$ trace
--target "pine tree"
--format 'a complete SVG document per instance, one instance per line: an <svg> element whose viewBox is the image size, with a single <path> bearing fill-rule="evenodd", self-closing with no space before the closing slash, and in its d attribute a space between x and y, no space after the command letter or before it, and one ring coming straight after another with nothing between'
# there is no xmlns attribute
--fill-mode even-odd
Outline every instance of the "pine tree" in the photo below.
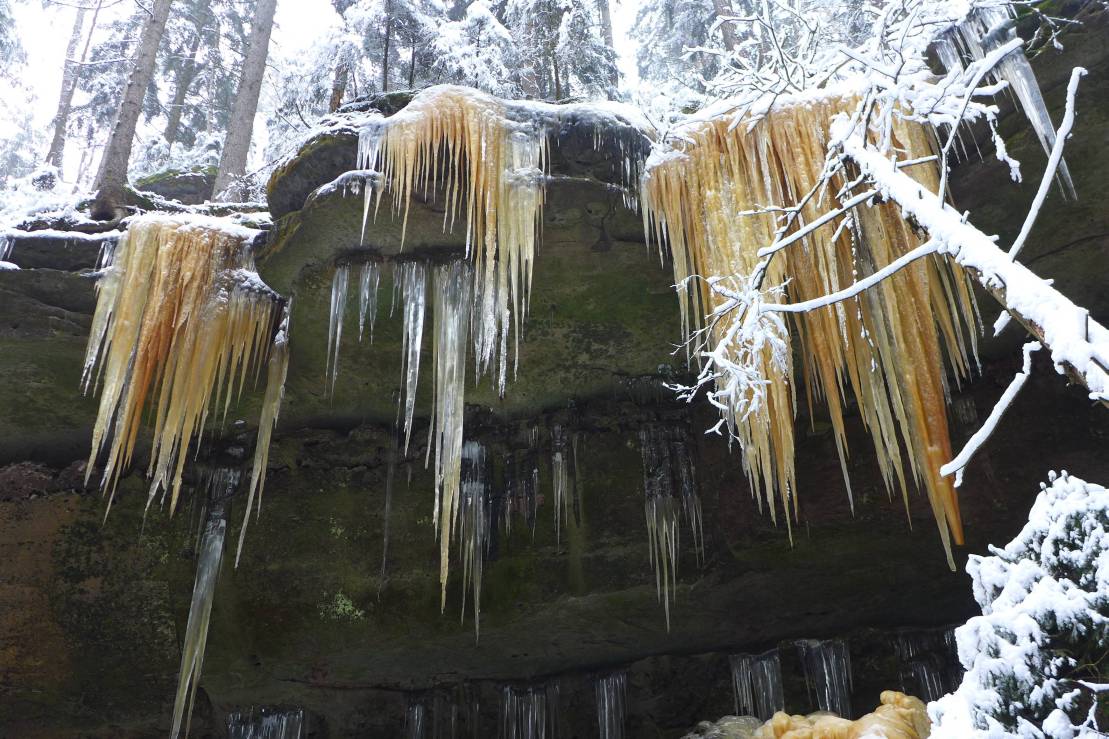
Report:
<svg viewBox="0 0 1109 739"><path fill-rule="evenodd" d="M277 0L259 0L255 9L247 53L244 59L240 81L214 186L214 195L218 198L233 198L239 192L233 192L236 179L241 177L245 172L262 83L265 72Z"/></svg>
<svg viewBox="0 0 1109 739"><path fill-rule="evenodd" d="M717 64L715 57L703 52L688 51L709 46L711 41L709 32L717 16L713 0L643 0L631 33L638 39L637 62L640 79L654 84L660 90L681 100L699 100L704 94L706 81L715 75Z"/></svg>

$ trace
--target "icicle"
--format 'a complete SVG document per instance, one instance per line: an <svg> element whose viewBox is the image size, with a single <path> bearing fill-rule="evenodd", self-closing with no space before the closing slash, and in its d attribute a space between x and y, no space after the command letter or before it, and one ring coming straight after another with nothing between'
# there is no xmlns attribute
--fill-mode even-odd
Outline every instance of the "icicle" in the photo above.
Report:
<svg viewBox="0 0 1109 739"><path fill-rule="evenodd" d="M473 270L468 263L460 260L435 267L434 342L435 376L429 450L435 449L435 480L436 498L434 518L440 541L441 608L445 609L450 547L454 525L459 517L459 489L462 471L465 373L470 325L470 308L473 291Z"/></svg>
<svg viewBox="0 0 1109 739"><path fill-rule="evenodd" d="M261 707L256 716L253 708L245 713L238 711L228 713L227 726L227 739L300 739L304 731L304 709L296 708L286 709Z"/></svg>
<svg viewBox="0 0 1109 739"><path fill-rule="evenodd" d="M627 676L625 672L621 671L597 678L595 687L598 716L599 735L600 739L623 739L625 727Z"/></svg>
<svg viewBox="0 0 1109 739"><path fill-rule="evenodd" d="M479 442L469 441L463 445L458 524L459 549L463 565L463 596L462 613L464 618L466 589L472 585L475 637L479 637L480 625L480 603L483 563L488 544L491 522L489 503L489 492L486 476L486 455L484 447Z"/></svg>
<svg viewBox="0 0 1109 739"><path fill-rule="evenodd" d="M852 715L851 708L852 677L850 655L847 643L839 638L834 640L806 640L797 642L798 651L801 658L808 690L819 710L830 711L848 719Z"/></svg>
<svg viewBox="0 0 1109 739"><path fill-rule="evenodd" d="M1007 4L974 7L962 23L955 25L939 38L934 48L941 63L948 72L964 69L964 59L969 62L979 61L991 52L1017 38L1014 8ZM1055 143L1056 133L1031 64L1020 49L1004 56L992 72L993 78L1007 82L1021 108L1033 127L1045 153L1050 154ZM1073 182L1065 161L1060 161L1057 176L1065 197L1072 199L1076 198Z"/></svg>
<svg viewBox="0 0 1109 739"><path fill-rule="evenodd" d="M663 603L668 630L670 625L669 606L671 593L675 592L679 548L680 550L679 517L684 513L691 530L698 561L703 559L703 543L701 503L697 492L693 464L686 440L680 429L656 424L648 424L639 430L640 450L643 467L646 517L650 560L655 572L658 598Z"/></svg>
<svg viewBox="0 0 1109 739"><path fill-rule="evenodd" d="M776 648L759 655L732 655L729 659L731 671L736 715L752 715L764 721L769 720L775 712L784 710L784 696L780 658Z"/></svg>
<svg viewBox="0 0 1109 739"><path fill-rule="evenodd" d="M937 259L921 261L853 300L793 316L794 337L779 314L735 311L727 306L734 295L756 296L751 278L761 261L757 250L775 243L781 223L776 212L759 212L768 205L789 206L816 186L825 170L829 123L836 115L856 109L857 100L828 97L774 107L758 120L735 126L730 116L705 120L683 128L673 156L658 157L642 177L642 199L647 237L670 247L686 337L692 344L722 351L721 361L734 370L716 376L716 398L729 434L741 444L744 468L754 495L776 523L779 505L789 527L797 509L793 428L799 384L803 387L810 407L821 398L827 407L847 486L845 407L850 389L856 399L888 490L899 488L907 505L908 483L915 479L927 492L950 566L954 566L949 542L963 542L958 502L949 480L938 475L939 467L952 456L943 397L943 345L957 374L964 377L971 368L963 341L974 331L974 307L967 277ZM850 220L832 219L774 257L756 299L798 302L834 293L860 275L870 275L922 243L896 207L881 203L855 209ZM931 135L920 125L894 116L889 144L908 160L933 154ZM798 224L813 223L831 207L825 198L815 197L802 205ZM938 171L918 165L913 176L938 187ZM828 183L826 192L835 193L847 183L839 179ZM792 357L798 355L800 380L794 383ZM705 319L718 309L728 312L710 324ZM740 314L752 320L733 324Z"/></svg>
<svg viewBox="0 0 1109 739"><path fill-rule="evenodd" d="M184 722L184 735L188 736L195 693L200 679L214 594L222 559L227 520L226 504L238 483L240 474L238 470L221 468L208 473L201 488L210 501L204 532L197 556L197 572L184 640L172 721L171 738L180 736Z"/></svg>
<svg viewBox="0 0 1109 739"><path fill-rule="evenodd" d="M427 734L427 710L425 705L421 702L410 702L407 708L404 733L405 739L428 739Z"/></svg>
<svg viewBox="0 0 1109 739"><path fill-rule="evenodd" d="M496 370L498 390L503 394L507 375L507 337L514 323L517 357L521 323L526 315L543 201L543 169L547 160L545 132L533 122L515 123L507 119L503 102L469 89L441 85L418 94L399 115L369 125L361 132L357 166L367 169L380 165L384 186L392 190L394 214L402 217L402 244L412 195L416 190L435 191L442 176L446 200L444 228L449 229L460 214L465 214L467 254L473 261L477 276L474 294L475 359L480 374ZM367 187L363 218L368 218L372 194ZM375 213L382 193L379 188L374 200Z"/></svg>
<svg viewBox="0 0 1109 739"><path fill-rule="evenodd" d="M148 506L158 492L170 491L170 511L176 506L185 458L190 442L201 434L212 407L226 414L232 396L241 392L251 371L268 360L270 341L281 315L282 301L257 277L242 230L212 218L157 215L135 218L121 239L114 258L98 284L98 299L86 352L82 383L86 392L93 383L93 372L99 366L96 383L102 390L86 474L91 475L97 456L105 447L109 453L101 482L110 499L122 470L132 460L143 410L151 405L154 425Z"/></svg>
<svg viewBox="0 0 1109 739"><path fill-rule="evenodd" d="M328 396L333 395L338 371L339 354L342 335L342 330L346 308L350 269L349 265L344 264L337 267L333 277L331 292L326 374Z"/></svg>
<svg viewBox="0 0 1109 739"><path fill-rule="evenodd" d="M934 701L957 688L961 680L963 671L953 644L948 643L947 635L951 631L904 631L895 633L891 639L894 651L898 659L902 692L916 696L927 702Z"/></svg>
<svg viewBox="0 0 1109 739"><path fill-rule="evenodd" d="M404 391L401 402L403 407L404 429L403 453L407 455L411 435L422 346L427 297L427 268L422 262L400 262L394 266L395 291L399 291L402 301L403 336L402 347L402 375L404 379Z"/></svg>
<svg viewBox="0 0 1109 739"><path fill-rule="evenodd" d="M0 234L0 262L8 261L14 245L14 238L6 234Z"/></svg>
<svg viewBox="0 0 1109 739"><path fill-rule="evenodd" d="M557 679L544 684L524 687L503 686L501 692L500 739L558 739L559 735L560 688Z"/></svg>
<svg viewBox="0 0 1109 739"><path fill-rule="evenodd" d="M362 265L359 277L359 342L363 339L368 318L370 343L372 343L377 310L378 294L380 279L380 264L376 262L367 262Z"/></svg>

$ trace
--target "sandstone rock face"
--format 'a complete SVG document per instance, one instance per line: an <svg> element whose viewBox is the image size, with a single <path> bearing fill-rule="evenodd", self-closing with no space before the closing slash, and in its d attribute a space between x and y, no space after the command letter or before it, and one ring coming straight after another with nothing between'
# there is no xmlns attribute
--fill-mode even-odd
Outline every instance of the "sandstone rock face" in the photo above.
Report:
<svg viewBox="0 0 1109 739"><path fill-rule="evenodd" d="M857 514L850 515L828 423L820 417L799 420L800 515L791 541L751 501L738 458L721 439L701 433L715 422L711 408L677 402L660 384L687 376L669 267L644 243L639 215L623 206L613 151L594 151L590 132L572 124L557 132L529 316L516 375L500 399L488 379L467 386L467 437L486 444L496 486L503 488L507 460L538 459L540 494L534 532L522 515L496 534L485 569L480 640L476 640L469 611L461 620L462 589L456 561L444 615L440 613L431 474L424 467L430 394L430 343L426 346L412 447L396 468L390 517L383 515L400 373L400 317L390 314L391 277L384 275L374 341L358 342L352 298L334 398L324 392L330 282L336 265L366 259L445 258L463 253L462 229L444 232L441 198L414 201L403 251L387 199L361 239L362 198L327 185L355 165L356 131L339 123L279 171L269 188L275 224L257 262L265 281L294 300L286 403L272 449L262 515L251 527L238 569L226 560L217 589L194 734L221 736L228 711L253 705L301 705L312 736L398 736L409 701L455 696L462 687L479 697L481 736L495 732L500 684L560 679L565 736L595 736L594 675L628 669L628 736L680 736L701 720L733 711L726 655L800 638L849 634L856 667L855 706L871 706L898 679L890 645L879 629L940 626L974 613L967 578L947 571L924 497L914 496L909 514L884 492L865 432L854 420L849 438ZM12 255L24 270L0 273L0 580L0 736L160 736L166 733L194 573L203 501L189 496L172 519L155 506L145 515L144 459L138 460L102 526L105 501L82 485L95 399L80 395L78 380L94 297L90 260L59 241ZM1040 366L993 441L971 467L961 495L968 542L959 557L1012 537L1049 468L1065 468L1095 482L1109 479L1109 419L1046 367ZM1103 283L1108 228L1102 206L1107 168L1105 27L1101 17L1069 35L1066 53L1037 60L1049 101L1061 107L1060 81L1074 63L1089 67L1069 156L1081 201L1061 206L1054 196L1028 247L1027 258L1103 321L1109 308ZM648 559L638 430L649 423L680 429L690 441L704 514L705 559L699 564L684 521L671 629L667 631ZM989 159L961 164L953 181L962 206L984 230L1015 234L1037 183L1038 145L1013 119L1010 151L1025 162L1023 186L1007 185L1004 166ZM1005 342L991 344L981 379L952 393L955 443L967 438L1001 392L1019 362ZM577 439L574 511L556 538L552 494L551 431L556 425ZM787 704L808 708L799 662L785 659ZM243 502L235 501L229 542L237 537ZM239 413L249 419L258 397L246 397ZM992 322L994 307L983 297L983 316Z"/></svg>

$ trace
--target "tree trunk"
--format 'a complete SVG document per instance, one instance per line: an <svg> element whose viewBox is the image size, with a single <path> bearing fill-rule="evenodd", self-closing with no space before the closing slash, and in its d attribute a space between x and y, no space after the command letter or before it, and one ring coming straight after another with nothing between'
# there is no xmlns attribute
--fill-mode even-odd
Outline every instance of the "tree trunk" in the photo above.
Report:
<svg viewBox="0 0 1109 739"><path fill-rule="evenodd" d="M610 0L597 0L601 16L604 37L607 47L615 54L614 37L610 5ZM609 82L611 89L610 96L614 93L619 84L619 75L615 63L610 74Z"/></svg>
<svg viewBox="0 0 1109 739"><path fill-rule="evenodd" d="M54 128L53 136L46 159L46 163L61 169L62 163L68 118L80 70L74 56L82 34L86 9L81 7L77 13L66 52L61 90L56 114L53 121Z"/></svg>
<svg viewBox="0 0 1109 739"><path fill-rule="evenodd" d="M276 0L259 0L255 10L249 45L243 64L242 72L214 187L214 198L219 199L233 198L238 194L238 186L232 187L234 181L245 173L255 117L265 69L276 4Z"/></svg>
<svg viewBox="0 0 1109 739"><path fill-rule="evenodd" d="M382 92L388 92L389 72L389 61L392 31L392 15L391 2L387 1L385 7L386 17L386 21L382 70Z"/></svg>
<svg viewBox="0 0 1109 739"><path fill-rule="evenodd" d="M340 61L336 68L328 110L333 113L340 107L347 88L349 77L349 67L344 61Z"/></svg>
<svg viewBox="0 0 1109 739"><path fill-rule="evenodd" d="M725 46L727 50L732 51L737 47L737 40L734 25L726 22L721 24L720 28ZM735 15L730 0L713 0L713 5L715 14L718 20Z"/></svg>
<svg viewBox="0 0 1109 739"><path fill-rule="evenodd" d="M92 217L103 220L110 220L121 216L126 194L127 171L138 120L141 113L143 100L155 72L158 46L162 38L171 7L171 0L154 0L152 11L142 31L132 71L101 161L96 180L97 194L91 209Z"/></svg>
<svg viewBox="0 0 1109 739"><path fill-rule="evenodd" d="M416 62L416 55L417 51L416 44L414 43L411 50L409 71L408 80L408 86L409 90L414 89L414 85Z"/></svg>
<svg viewBox="0 0 1109 739"><path fill-rule="evenodd" d="M197 28L196 32L192 38L185 63L176 76L174 96L169 109L168 119L164 137L167 143L171 145L177 141L185 100L197 75L198 67L196 58L201 40L201 28Z"/></svg>

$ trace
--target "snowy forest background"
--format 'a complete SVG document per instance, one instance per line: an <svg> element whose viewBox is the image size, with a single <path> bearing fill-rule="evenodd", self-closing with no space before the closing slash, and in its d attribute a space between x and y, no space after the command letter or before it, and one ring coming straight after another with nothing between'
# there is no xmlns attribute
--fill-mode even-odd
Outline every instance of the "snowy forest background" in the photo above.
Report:
<svg viewBox="0 0 1109 739"><path fill-rule="evenodd" d="M374 93L449 83L470 85L504 97L554 101L616 99L634 102L656 113L699 107L720 85L725 71L719 61L727 46L735 48L734 25L717 26L720 12L744 12L714 0L469 0L286 0L277 4L246 173L255 198L271 164L289 154L321 116L352 99ZM73 190L90 189L136 54L148 6L131 0L0 0L0 77L4 78L0 113L0 189L11 190L42 166L57 167L61 180ZM216 168L228 127L253 26L267 20L254 0L182 0L174 2L158 52L156 77L146 91L129 170L131 180L161 171ZM862 21L866 3L859 2L854 15Z"/></svg>

